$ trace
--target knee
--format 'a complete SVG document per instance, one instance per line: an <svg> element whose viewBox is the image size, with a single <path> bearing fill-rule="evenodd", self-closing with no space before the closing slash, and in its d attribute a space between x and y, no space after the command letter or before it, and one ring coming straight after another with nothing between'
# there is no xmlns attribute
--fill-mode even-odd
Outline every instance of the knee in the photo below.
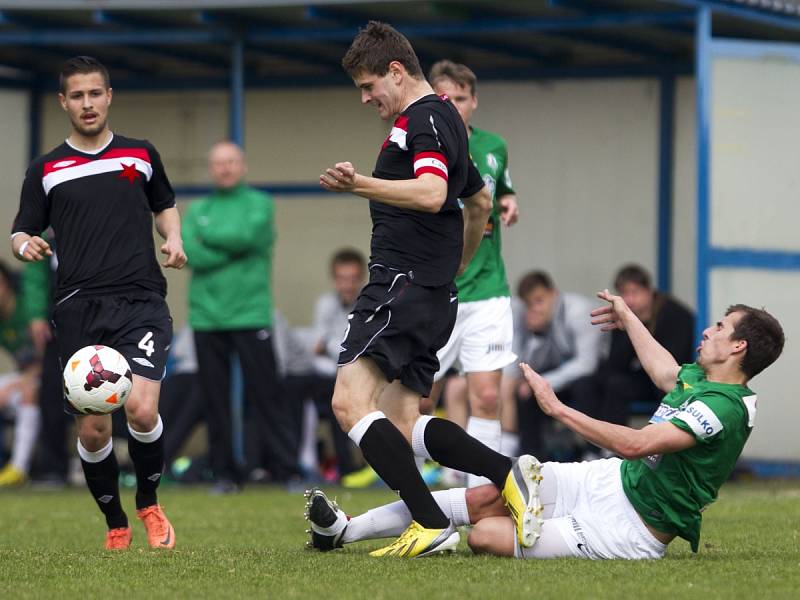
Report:
<svg viewBox="0 0 800 600"><path fill-rule="evenodd" d="M505 516L508 514L498 489L492 484L488 484L466 489L465 498L471 522L475 523L485 518L495 516Z"/></svg>
<svg viewBox="0 0 800 600"><path fill-rule="evenodd" d="M332 397L331 408L338 423L345 432L349 432L358 420L351 400L349 395L337 389Z"/></svg>
<svg viewBox="0 0 800 600"><path fill-rule="evenodd" d="M483 418L496 419L499 413L499 395L498 390L492 387L486 387L479 390L475 397L473 411L474 415Z"/></svg>
<svg viewBox="0 0 800 600"><path fill-rule="evenodd" d="M110 418L85 418L80 420L78 427L78 437L82 446L87 450L91 452L96 452L106 446L111 436L111 422Z"/></svg>
<svg viewBox="0 0 800 600"><path fill-rule="evenodd" d="M126 408L127 421L134 430L142 432L148 432L153 430L156 426L158 422L158 411L157 404L152 402L141 402Z"/></svg>
<svg viewBox="0 0 800 600"><path fill-rule="evenodd" d="M479 522L473 526L468 537L468 544L473 553L479 554L490 553L492 546L491 528Z"/></svg>

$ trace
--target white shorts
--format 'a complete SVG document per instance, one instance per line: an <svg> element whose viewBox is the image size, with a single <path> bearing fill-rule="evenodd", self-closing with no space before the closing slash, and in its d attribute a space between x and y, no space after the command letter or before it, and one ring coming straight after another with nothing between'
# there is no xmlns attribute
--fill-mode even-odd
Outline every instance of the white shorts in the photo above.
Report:
<svg viewBox="0 0 800 600"><path fill-rule="evenodd" d="M621 459L611 458L578 463L544 463L548 473L555 475L557 489L553 512L545 521L541 538L532 549L520 549L517 544L517 556L534 558L546 556L536 556L537 545L544 541L545 527L550 535L560 533L566 548L561 543L551 544L564 549L556 551L558 555L594 559L662 559L667 546L657 540L647 528L629 501L623 490L620 471Z"/></svg>
<svg viewBox="0 0 800 600"><path fill-rule="evenodd" d="M436 353L440 364L439 370L434 377L434 381L439 381L450 368L456 366L464 372L488 372L503 368L517 359L516 355L512 352L513 324L510 297L499 297L479 301L459 303L456 322L448 342Z"/></svg>

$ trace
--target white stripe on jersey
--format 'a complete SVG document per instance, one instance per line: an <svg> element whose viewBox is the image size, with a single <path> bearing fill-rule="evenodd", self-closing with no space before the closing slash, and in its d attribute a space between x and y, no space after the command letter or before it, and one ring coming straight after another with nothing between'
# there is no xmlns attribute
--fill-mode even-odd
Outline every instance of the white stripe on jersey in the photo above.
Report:
<svg viewBox="0 0 800 600"><path fill-rule="evenodd" d="M108 159L101 159L80 165L61 169L50 173L43 177L42 182L45 194L49 193L54 187L62 183L83 177L123 170L123 164L129 166L133 163L137 171L141 172L148 182L152 176L153 172L151 164L141 159L133 157L119 157Z"/></svg>
<svg viewBox="0 0 800 600"><path fill-rule="evenodd" d="M397 144L402 150L407 151L408 149L406 141L407 135L407 131L398 127L392 127L389 137L389 141Z"/></svg>
<svg viewBox="0 0 800 600"><path fill-rule="evenodd" d="M413 166L415 174L422 168L427 167L440 171L442 176L447 180L448 172L447 165L440 160L430 157L417 159Z"/></svg>

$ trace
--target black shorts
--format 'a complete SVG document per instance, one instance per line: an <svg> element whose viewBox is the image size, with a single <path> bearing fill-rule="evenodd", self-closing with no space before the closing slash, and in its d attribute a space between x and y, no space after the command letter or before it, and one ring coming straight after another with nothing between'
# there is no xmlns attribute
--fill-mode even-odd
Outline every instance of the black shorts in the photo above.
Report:
<svg viewBox="0 0 800 600"><path fill-rule="evenodd" d="M159 382L164 376L169 347L172 339L172 320L165 300L157 293L141 290L108 295L86 296L77 295L63 300L53 308L53 325L62 369L74 352L87 345L103 345L113 347L126 358L133 374ZM76 413L65 400L67 412Z"/></svg>
<svg viewBox="0 0 800 600"><path fill-rule="evenodd" d="M430 392L434 375L440 369L436 353L448 340L454 326L457 314L457 296L455 286L451 284L437 287L428 287L415 284L409 274L379 265L371 265L370 279L359 296L354 309L350 315L338 362L340 366L352 363L363 355L375 361L389 382L399 379L404 386L426 397Z"/></svg>

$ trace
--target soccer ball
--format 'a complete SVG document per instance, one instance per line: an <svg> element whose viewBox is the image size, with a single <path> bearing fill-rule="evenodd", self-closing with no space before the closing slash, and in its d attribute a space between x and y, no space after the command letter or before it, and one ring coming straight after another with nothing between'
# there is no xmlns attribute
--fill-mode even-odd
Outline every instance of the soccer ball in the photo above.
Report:
<svg viewBox="0 0 800 600"><path fill-rule="evenodd" d="M117 351L110 347L99 345L83 347L73 354L64 368L63 379L65 395L70 404L82 414L106 414L114 412L123 406L129 395L132 387L132 374L127 360Z"/></svg>

